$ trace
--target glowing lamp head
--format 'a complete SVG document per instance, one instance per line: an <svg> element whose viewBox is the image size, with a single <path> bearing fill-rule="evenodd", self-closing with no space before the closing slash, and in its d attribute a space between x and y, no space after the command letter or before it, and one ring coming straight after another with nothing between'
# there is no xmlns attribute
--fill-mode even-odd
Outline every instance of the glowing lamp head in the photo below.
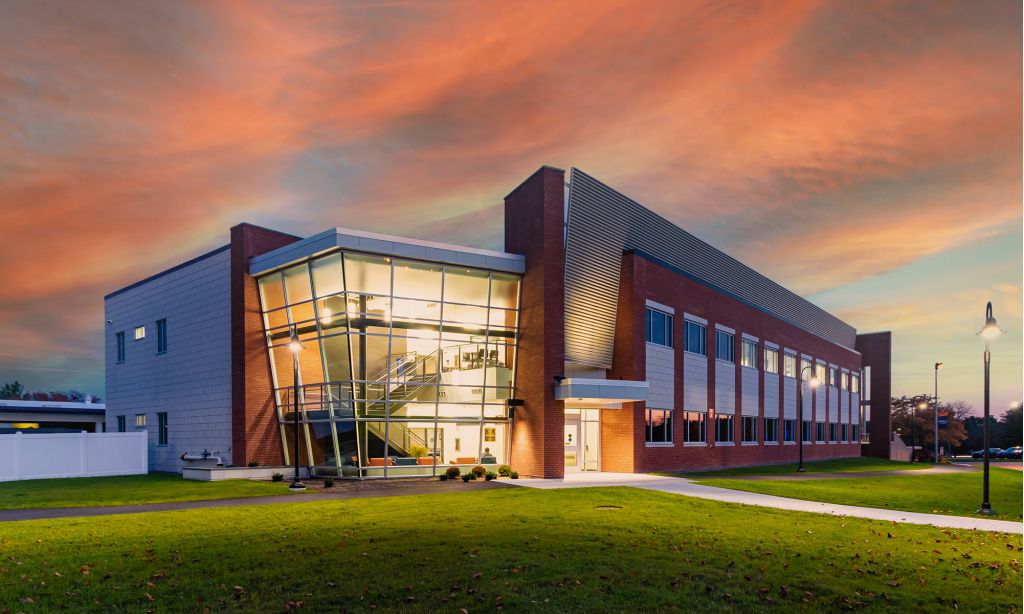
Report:
<svg viewBox="0 0 1024 614"><path fill-rule="evenodd" d="M816 376L812 376L808 381L809 384L811 388L816 388L821 384L821 380Z"/></svg>
<svg viewBox="0 0 1024 614"><path fill-rule="evenodd" d="M986 342L993 341L1004 332L997 324L996 320L992 314L992 303L988 301L986 309L986 322L982 329L977 334L983 337Z"/></svg>
<svg viewBox="0 0 1024 614"><path fill-rule="evenodd" d="M928 403L924 402L920 402L917 407L922 410L927 409L928 407Z"/></svg>
<svg viewBox="0 0 1024 614"><path fill-rule="evenodd" d="M289 343L289 348L294 354L298 354L303 348L303 345L298 337L297 333L293 332L291 339Z"/></svg>
<svg viewBox="0 0 1024 614"><path fill-rule="evenodd" d="M333 313L331 309L327 307L323 307L320 312L322 317L320 319L321 323L326 325L332 323L332 317Z"/></svg>

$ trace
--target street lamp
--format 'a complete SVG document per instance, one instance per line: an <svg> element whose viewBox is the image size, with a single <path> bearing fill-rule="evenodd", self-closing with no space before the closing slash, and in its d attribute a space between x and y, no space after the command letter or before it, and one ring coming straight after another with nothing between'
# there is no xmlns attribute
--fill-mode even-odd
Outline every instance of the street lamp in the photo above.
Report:
<svg viewBox="0 0 1024 614"><path fill-rule="evenodd" d="M943 364L942 362L936 362L934 366L935 382L933 401L934 417L934 454L933 463L939 463L939 430L938 407L938 398L937 394L938 384L938 374L939 370Z"/></svg>
<svg viewBox="0 0 1024 614"><path fill-rule="evenodd" d="M799 452L799 462L797 472L806 472L803 461L803 442L804 438L803 429L803 381L804 372L809 370L812 373L808 383L812 389L817 387L820 382L814 374L814 365L806 365L800 369L798 380L797 397L797 402L799 414L798 448Z"/></svg>
<svg viewBox="0 0 1024 614"><path fill-rule="evenodd" d="M295 327L292 327L292 333L289 348L293 355L293 416L294 438L294 476L293 481L288 489L293 492L300 492L305 490L305 485L300 481L299 470L299 441L300 443L299 430L300 426L299 419L299 362L298 360L299 352L304 348L297 334Z"/></svg>
<svg viewBox="0 0 1024 614"><path fill-rule="evenodd" d="M984 364L984 405L983 428L983 459L984 465L983 488L983 502L978 514L989 515L994 514L989 501L989 475L990 471L989 438L990 396L990 365L991 359L989 347L989 343L997 338L1004 331L998 327L996 320L992 313L992 303L988 302L986 308L986 323L978 333L985 341Z"/></svg>

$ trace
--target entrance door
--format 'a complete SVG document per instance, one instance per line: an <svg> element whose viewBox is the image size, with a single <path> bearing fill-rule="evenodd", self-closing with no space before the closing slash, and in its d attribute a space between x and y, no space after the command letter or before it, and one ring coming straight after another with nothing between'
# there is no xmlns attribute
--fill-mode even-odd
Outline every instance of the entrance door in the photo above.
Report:
<svg viewBox="0 0 1024 614"><path fill-rule="evenodd" d="M565 470L579 470L581 461L580 448L581 423L578 415L574 416L566 415L564 429L564 458Z"/></svg>

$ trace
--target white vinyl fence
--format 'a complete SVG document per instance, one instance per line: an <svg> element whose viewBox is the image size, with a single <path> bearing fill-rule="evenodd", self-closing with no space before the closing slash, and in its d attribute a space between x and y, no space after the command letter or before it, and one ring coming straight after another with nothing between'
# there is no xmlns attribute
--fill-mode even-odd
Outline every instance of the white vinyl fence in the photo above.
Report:
<svg viewBox="0 0 1024 614"><path fill-rule="evenodd" d="M83 477L144 474L148 472L147 431L118 433L30 433L0 434L0 481L69 477Z"/></svg>

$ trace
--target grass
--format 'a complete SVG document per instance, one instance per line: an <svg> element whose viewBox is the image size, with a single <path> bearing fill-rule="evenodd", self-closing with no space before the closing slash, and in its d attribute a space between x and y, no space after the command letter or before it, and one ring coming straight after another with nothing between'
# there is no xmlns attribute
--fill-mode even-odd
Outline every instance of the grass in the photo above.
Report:
<svg viewBox="0 0 1024 614"><path fill-rule="evenodd" d="M833 611L837 610L912 611L959 608L968 611L1008 611L1021 606L1021 539L1018 535L952 530L740 506L629 488L542 490L519 488L444 494L345 500L7 523L0 534L0 609L32 611L282 611L301 606L310 611L487 611L495 609L561 611L764 611Z"/></svg>
<svg viewBox="0 0 1024 614"><path fill-rule="evenodd" d="M968 473L852 478L814 479L794 481L781 481L699 478L698 482L706 485L814 501L918 512L970 516L975 516L982 499L982 471ZM990 502L997 514L992 518L1007 520L1022 520L1022 472L992 467L990 475Z"/></svg>
<svg viewBox="0 0 1024 614"><path fill-rule="evenodd" d="M86 478L70 478L0 482L0 509L54 508L94 506L110 506L185 501L287 494L287 483L262 482L243 480L231 480L215 482L201 482L182 479L178 474L149 474L147 475Z"/></svg>
<svg viewBox="0 0 1024 614"><path fill-rule="evenodd" d="M805 462L805 468L808 473L848 473L863 472L924 469L933 465L922 463L913 463L866 457L855 457L853 458L833 459L821 461ZM791 474L796 472L797 464L792 462L785 464L757 466L688 473L687 477ZM680 473L660 473L659 475L679 477Z"/></svg>

